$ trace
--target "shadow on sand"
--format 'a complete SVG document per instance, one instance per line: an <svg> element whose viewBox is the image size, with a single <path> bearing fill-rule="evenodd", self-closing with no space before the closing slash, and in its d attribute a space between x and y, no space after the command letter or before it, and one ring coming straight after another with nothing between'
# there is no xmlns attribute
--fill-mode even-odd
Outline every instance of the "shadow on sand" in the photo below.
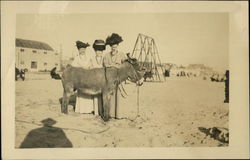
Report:
<svg viewBox="0 0 250 160"><path fill-rule="evenodd" d="M48 118L41 121L43 123L43 127L31 130L27 135L23 141L20 146L20 148L63 148L69 148L73 147L72 143L70 141L66 136L64 132L61 128L53 127L53 126L56 122L56 121L50 118Z"/></svg>

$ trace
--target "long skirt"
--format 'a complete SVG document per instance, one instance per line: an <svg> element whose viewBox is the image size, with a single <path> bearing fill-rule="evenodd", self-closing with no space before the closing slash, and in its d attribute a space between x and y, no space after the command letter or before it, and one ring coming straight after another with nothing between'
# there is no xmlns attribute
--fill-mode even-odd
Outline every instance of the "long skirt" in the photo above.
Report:
<svg viewBox="0 0 250 160"><path fill-rule="evenodd" d="M75 112L78 113L93 113L93 97L91 96L83 95L79 96L79 94L76 99L76 103Z"/></svg>
<svg viewBox="0 0 250 160"><path fill-rule="evenodd" d="M138 89L135 84L131 83L124 84L123 82L122 86L120 86L121 91L118 89L117 90L111 97L110 114L111 118L121 119L123 118L130 117L134 117L137 113L139 109L138 106ZM123 94L126 97L128 98L123 98L122 95L122 94ZM124 88L124 92L123 90Z"/></svg>
<svg viewBox="0 0 250 160"><path fill-rule="evenodd" d="M94 114L97 115L102 115L103 109L102 96L100 95L98 95L94 97Z"/></svg>

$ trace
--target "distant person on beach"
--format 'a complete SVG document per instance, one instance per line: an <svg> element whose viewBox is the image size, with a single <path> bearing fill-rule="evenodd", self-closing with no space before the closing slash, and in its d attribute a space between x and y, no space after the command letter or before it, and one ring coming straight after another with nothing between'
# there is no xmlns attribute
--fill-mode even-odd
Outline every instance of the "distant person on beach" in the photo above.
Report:
<svg viewBox="0 0 250 160"><path fill-rule="evenodd" d="M224 103L229 103L229 70L226 70L225 77L226 75L225 86L225 98Z"/></svg>
<svg viewBox="0 0 250 160"><path fill-rule="evenodd" d="M25 78L25 75L26 69L20 69L19 71L19 69L15 67L15 79L17 82L19 76L24 82Z"/></svg>

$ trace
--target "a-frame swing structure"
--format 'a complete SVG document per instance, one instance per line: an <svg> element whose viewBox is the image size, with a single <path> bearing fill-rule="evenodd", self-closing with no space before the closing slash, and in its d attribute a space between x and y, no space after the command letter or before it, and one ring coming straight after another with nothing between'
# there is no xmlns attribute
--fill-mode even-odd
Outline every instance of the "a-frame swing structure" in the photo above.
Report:
<svg viewBox="0 0 250 160"><path fill-rule="evenodd" d="M153 81L157 81L161 82L166 80L164 75L163 75L165 71L161 63L156 44L153 38L142 34L140 33L137 38L132 54L132 57L137 58L137 59L140 63L140 67L145 68L147 72L151 72L153 75Z"/></svg>

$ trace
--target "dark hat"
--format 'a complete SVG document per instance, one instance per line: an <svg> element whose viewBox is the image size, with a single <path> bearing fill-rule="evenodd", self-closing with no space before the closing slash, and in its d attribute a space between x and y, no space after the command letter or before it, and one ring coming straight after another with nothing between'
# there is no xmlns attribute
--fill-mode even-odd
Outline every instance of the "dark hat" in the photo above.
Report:
<svg viewBox="0 0 250 160"><path fill-rule="evenodd" d="M100 40L95 40L94 44L93 45L94 50L98 50L102 51L106 49L106 46L104 40L102 40L98 39Z"/></svg>
<svg viewBox="0 0 250 160"><path fill-rule="evenodd" d="M57 122L51 118L48 118L41 121L42 122L44 126L51 126L55 124Z"/></svg>
<svg viewBox="0 0 250 160"><path fill-rule="evenodd" d="M76 41L76 45L78 49L83 48L88 48L86 47L91 46L87 43L84 43L80 41Z"/></svg>
<svg viewBox="0 0 250 160"><path fill-rule="evenodd" d="M107 37L106 40L106 45L108 45L112 46L112 45L121 43L123 40L121 36L115 33L112 33L112 35Z"/></svg>

